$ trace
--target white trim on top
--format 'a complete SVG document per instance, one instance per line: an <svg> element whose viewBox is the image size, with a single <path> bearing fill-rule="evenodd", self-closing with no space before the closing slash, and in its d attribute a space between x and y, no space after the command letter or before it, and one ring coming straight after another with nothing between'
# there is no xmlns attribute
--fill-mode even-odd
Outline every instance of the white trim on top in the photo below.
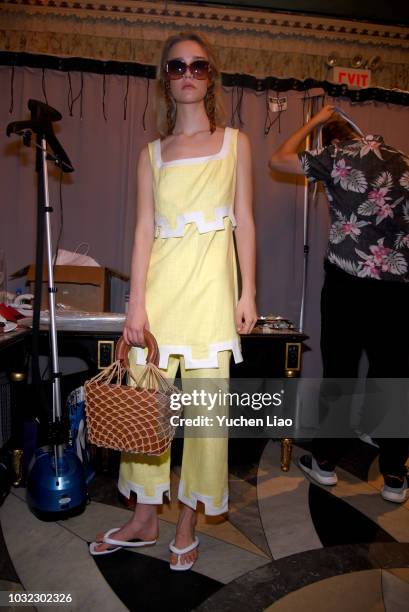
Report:
<svg viewBox="0 0 409 612"><path fill-rule="evenodd" d="M218 352L231 350L236 364L243 361L239 340L235 338L227 341L215 343L208 346L208 357L203 359L194 359L192 356L192 347L189 345L167 345L159 344L159 351L160 357L159 364L159 368L163 369L167 369L170 355L184 356L185 369L218 368ZM137 365L146 365L146 350L139 347L133 347Z"/></svg>
<svg viewBox="0 0 409 612"><path fill-rule="evenodd" d="M205 162L212 160L222 159L227 156L228 149L233 129L229 127L225 127L222 146L220 150L216 154L205 156L186 158L174 159L176 160L163 161L161 153L161 139L154 140L156 162L159 168L169 166L188 165Z"/></svg>
<svg viewBox="0 0 409 612"><path fill-rule="evenodd" d="M237 225L232 206L224 206L214 208L214 220L210 221L206 221L202 211L195 211L183 214L177 215L176 220L176 226L173 228L170 227L168 220L165 216L155 215L155 237L165 238L178 237L183 237L186 224L195 223L197 227L198 232L202 234L211 231L224 230L224 218L229 217L233 227Z"/></svg>

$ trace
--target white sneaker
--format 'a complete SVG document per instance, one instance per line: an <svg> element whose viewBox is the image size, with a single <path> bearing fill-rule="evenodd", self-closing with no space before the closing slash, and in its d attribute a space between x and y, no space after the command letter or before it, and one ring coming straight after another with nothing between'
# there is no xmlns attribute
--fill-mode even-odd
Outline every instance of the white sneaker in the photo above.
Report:
<svg viewBox="0 0 409 612"><path fill-rule="evenodd" d="M333 486L338 483L338 479L335 471L327 471L320 468L316 460L312 455L302 455L298 460L298 464L301 469L306 473L314 480L320 484Z"/></svg>
<svg viewBox="0 0 409 612"><path fill-rule="evenodd" d="M384 484L381 491L381 495L385 500L396 503L402 503L406 500L406 496L408 488L408 484L407 477L400 478L400 477L392 475L384 476Z"/></svg>
<svg viewBox="0 0 409 612"><path fill-rule="evenodd" d="M379 449L379 444L376 443L368 434L364 433L357 432L360 439L360 440L369 445L371 445Z"/></svg>

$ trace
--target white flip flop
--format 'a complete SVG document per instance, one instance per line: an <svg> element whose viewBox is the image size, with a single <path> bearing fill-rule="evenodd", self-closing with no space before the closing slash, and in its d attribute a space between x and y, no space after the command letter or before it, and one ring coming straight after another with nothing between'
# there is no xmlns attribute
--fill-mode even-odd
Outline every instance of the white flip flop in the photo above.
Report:
<svg viewBox="0 0 409 612"><path fill-rule="evenodd" d="M96 551L96 546L98 546L104 543L105 542L91 542L89 545L89 551L92 556L104 555L113 553L121 549L121 547L117 547L108 549L101 551Z"/></svg>
<svg viewBox="0 0 409 612"><path fill-rule="evenodd" d="M199 543L199 538L195 537L195 540L188 546L182 549L177 548L175 545L175 539L172 540L169 545L170 552L177 554L179 556L184 554L190 552L198 547ZM188 563L182 564L179 558L176 564L170 564L170 569L178 571L185 571L190 569L194 565L195 561Z"/></svg>
<svg viewBox="0 0 409 612"><path fill-rule="evenodd" d="M117 540L110 538L111 534L117 532L122 528L113 528L105 533L103 539L103 543L125 548L132 548L145 546L152 545L156 544L157 540L148 541L137 539L126 541Z"/></svg>

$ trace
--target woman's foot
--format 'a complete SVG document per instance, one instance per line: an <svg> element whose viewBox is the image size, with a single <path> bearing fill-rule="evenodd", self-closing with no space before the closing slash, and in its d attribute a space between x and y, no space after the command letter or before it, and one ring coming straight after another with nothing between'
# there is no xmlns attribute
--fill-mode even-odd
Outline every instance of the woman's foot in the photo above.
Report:
<svg viewBox="0 0 409 612"><path fill-rule="evenodd" d="M176 534L174 544L178 549L183 549L192 544L195 540L195 528L197 520L196 511L185 505L183 505L176 528ZM187 553L181 554L171 553L170 560L170 565L176 565L178 562L183 565L193 563L198 559L198 551L196 547L195 549Z"/></svg>
<svg viewBox="0 0 409 612"><path fill-rule="evenodd" d="M136 539L138 539L149 542L157 539L159 531L158 519L156 509L152 512L147 512L139 513L137 507L133 516L130 520L117 531L110 536L112 538L116 540L129 541ZM96 540L97 545L94 548L95 553L99 553L116 548L114 545L107 544L103 542L104 532L97 533Z"/></svg>

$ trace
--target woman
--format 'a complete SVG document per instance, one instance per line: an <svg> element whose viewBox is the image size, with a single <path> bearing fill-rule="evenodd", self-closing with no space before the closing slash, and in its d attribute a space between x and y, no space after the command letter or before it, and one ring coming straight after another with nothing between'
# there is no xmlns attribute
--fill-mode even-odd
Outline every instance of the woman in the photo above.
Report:
<svg viewBox="0 0 409 612"><path fill-rule="evenodd" d="M257 319L255 300L255 234L251 203L252 199L251 158L248 138L236 130L220 127L221 110L218 85L219 73L213 50L203 36L195 33L184 33L168 38L164 45L159 71L158 92L158 126L162 138L150 143L140 154L137 171L137 219L132 260L130 301L123 336L130 345L144 346L143 329L150 329L158 341L160 356L159 366L170 380L175 377L179 364L184 390L192 379L220 380L229 378L229 363L232 352L237 363L242 360L238 333L250 333ZM196 560L198 540L195 535L197 501L203 502L207 515L218 515L227 511L227 438L185 437L181 475L178 496L182 506L171 551L170 568L180 570L189 569ZM157 505L163 503L163 493L169 494L170 449L159 458L122 453L118 487L128 498L132 490L138 497L133 517L121 528L99 535L91 547L92 554L107 554L127 545L132 547L154 544L158 536ZM143 368L145 356L143 348L134 348L131 353L136 361L133 370L136 377ZM236 262L233 235L234 226L242 281L241 296L237 301Z"/></svg>

